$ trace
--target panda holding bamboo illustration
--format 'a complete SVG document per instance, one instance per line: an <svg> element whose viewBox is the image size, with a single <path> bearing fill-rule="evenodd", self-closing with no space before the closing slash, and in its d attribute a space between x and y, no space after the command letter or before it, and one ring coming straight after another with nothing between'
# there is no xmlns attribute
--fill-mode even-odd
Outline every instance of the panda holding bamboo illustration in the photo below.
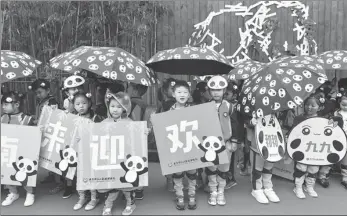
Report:
<svg viewBox="0 0 347 216"><path fill-rule="evenodd" d="M38 175L37 174L37 169L36 164L37 166L37 161L26 158L24 158L21 156L20 155L17 162L13 162L12 164L16 172L15 174L10 176L10 178L12 181L16 181L20 183L21 183L22 186L27 186L28 178L30 176Z"/></svg>
<svg viewBox="0 0 347 216"><path fill-rule="evenodd" d="M59 169L62 173L62 176L65 178L69 170L69 168L73 167L77 167L77 152L72 148L67 145L66 145L65 149L59 151L61 160L60 161L55 163L55 168Z"/></svg>
<svg viewBox="0 0 347 216"><path fill-rule="evenodd" d="M203 136L203 142L198 145L198 146L201 150L205 152L204 156L202 158L201 156L201 161L204 162L211 162L215 165L218 165L219 163L219 158L218 154L222 152L226 149L226 147L222 145L222 142L223 138L219 136L220 137L212 136Z"/></svg>
<svg viewBox="0 0 347 216"><path fill-rule="evenodd" d="M133 187L138 187L139 185L139 176L144 174L148 171L148 167L145 167L145 162L146 164L147 158L145 157L133 156L129 153L126 157L126 161L124 163L124 161L120 163L121 166L125 172L124 176L120 178L120 182L123 183L129 183L133 185Z"/></svg>

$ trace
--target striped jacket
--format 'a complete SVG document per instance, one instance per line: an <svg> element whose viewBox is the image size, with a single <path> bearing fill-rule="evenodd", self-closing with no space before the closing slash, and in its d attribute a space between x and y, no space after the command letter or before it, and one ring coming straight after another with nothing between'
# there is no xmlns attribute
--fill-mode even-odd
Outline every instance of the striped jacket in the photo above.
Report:
<svg viewBox="0 0 347 216"><path fill-rule="evenodd" d="M25 114L22 112L15 114L3 114L1 117L1 123L8 124L24 125L33 126L34 124L34 118L30 116Z"/></svg>

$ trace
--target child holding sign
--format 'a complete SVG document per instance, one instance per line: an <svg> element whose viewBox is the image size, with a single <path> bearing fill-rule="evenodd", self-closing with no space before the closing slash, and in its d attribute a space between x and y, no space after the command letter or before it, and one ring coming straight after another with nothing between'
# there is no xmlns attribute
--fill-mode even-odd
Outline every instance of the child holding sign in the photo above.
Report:
<svg viewBox="0 0 347 216"><path fill-rule="evenodd" d="M335 112L334 115L337 116L341 117L343 120L343 129L347 135L347 91L346 91L341 94L341 92L339 96L341 96L339 100L340 108L340 109ZM341 162L341 171L342 179L341 184L345 187L343 188L347 189L347 155L345 155Z"/></svg>
<svg viewBox="0 0 347 216"><path fill-rule="evenodd" d="M197 208L195 195L196 189L196 185L197 169L193 170L189 170L185 172L176 173L172 174L176 196L176 208L179 210L184 210L185 208L183 187L183 179L185 173L188 180L188 197L189 195L188 209L193 210ZM172 106L171 106L170 110L176 110L184 108L190 106L188 102L190 95L190 88L187 82L179 80L177 80L174 85L172 94L176 101L176 103Z"/></svg>
<svg viewBox="0 0 347 216"><path fill-rule="evenodd" d="M131 101L129 95L123 92L119 92L115 94L107 93L106 97L107 103L107 108L109 117L102 122L132 121L129 116L131 109ZM116 189L109 189L105 190L98 190L98 192L103 193L108 193L107 199L105 200L105 204L103 210L102 215L111 215L112 208L114 202L117 198L120 190ZM121 215L131 215L136 208L134 196L134 191L138 188L129 188L125 189L122 189L124 195L126 199L126 206Z"/></svg>
<svg viewBox="0 0 347 216"><path fill-rule="evenodd" d="M319 166L309 165L304 164L300 163L296 163L294 169L294 181L295 185L294 192L298 198L302 199L306 198L306 197L303 191L303 187L304 181L306 184L305 191L312 197L318 197L318 195L314 189L317 174L319 170ZM293 123L293 128L300 123L305 120L309 118L317 116L317 112L322 109L323 105L322 106L322 101L319 95L312 95L304 101L304 113L300 115L295 117ZM305 131L302 132L305 133Z"/></svg>
<svg viewBox="0 0 347 216"><path fill-rule="evenodd" d="M73 113L74 113L82 117L88 118L94 122L101 122L102 118L95 114L91 108L92 107L91 94L89 93L85 94L81 93L76 93L72 98L71 96L71 101L73 105ZM86 211L94 209L99 202L99 201L96 190L90 190L91 198L91 199L88 203L85 208ZM86 195L86 191L82 190L78 191L79 198L78 202L74 205L73 209L78 210L82 208L83 206L87 201ZM71 179L70 182L72 182Z"/></svg>
<svg viewBox="0 0 347 216"><path fill-rule="evenodd" d="M226 148L228 152L229 161L231 157L231 152L237 151L237 146L235 142L231 142L232 134L231 116L233 112L231 104L222 98L228 85L227 81L224 77L220 76L214 76L208 81L208 85L209 91L213 101L215 101L216 105L216 109L218 110L219 118L223 135L224 140L226 144ZM214 166L207 167L205 172L208 177L208 183L210 195L208 202L211 206L221 205L225 205L226 203L224 192L227 180L229 169L229 164L222 164Z"/></svg>
<svg viewBox="0 0 347 216"><path fill-rule="evenodd" d="M24 95L16 92L10 92L4 94L1 99L1 103L4 114L1 117L1 123L5 124L28 125L34 125L34 119L30 116L26 115L21 111L21 107L23 103ZM18 187L13 185L6 185L10 192L6 198L2 203L2 206L8 206L10 205L19 198ZM35 198L35 188L31 187L23 186L27 192L25 201L23 206L30 206L34 204Z"/></svg>
<svg viewBox="0 0 347 216"><path fill-rule="evenodd" d="M260 154L257 147L255 133L255 127L258 123L258 120L254 115L253 118L245 122L246 127L247 131L247 140L251 143L250 148L253 154L252 169L252 174L251 178L252 186L252 190L251 194L258 202L262 204L266 204L270 201L276 203L281 201L273 189L272 178L272 173L271 171L274 165L274 164L264 159Z"/></svg>

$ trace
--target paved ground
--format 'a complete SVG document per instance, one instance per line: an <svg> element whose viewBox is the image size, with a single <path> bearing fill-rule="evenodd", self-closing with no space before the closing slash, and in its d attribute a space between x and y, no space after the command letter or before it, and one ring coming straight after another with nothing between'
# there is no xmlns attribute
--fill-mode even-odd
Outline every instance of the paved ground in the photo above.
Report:
<svg viewBox="0 0 347 216"><path fill-rule="evenodd" d="M296 198L292 190L294 185L288 180L278 178L274 178L275 189L281 200L279 204L272 204L264 205L257 203L250 194L251 187L249 177L237 176L238 185L226 192L227 205L223 207L218 206L212 207L207 204L207 194L200 190L197 195L198 201L198 208L194 211L189 210L181 211L176 210L173 201L175 195L165 190L165 179L161 174L159 163L151 163L149 167L149 178L150 186L145 189L145 198L141 201L137 201L137 208L133 215L153 215L162 214L199 215L205 214L212 215L222 214L233 215L268 214L275 215L286 215L290 214L311 215L347 215L347 191L340 184L340 180L339 176L334 176L331 180L331 186L326 190L317 184L316 189L320 198L307 198L303 201ZM11 206L1 208L1 215L17 215L21 214L28 215L47 215L51 214L68 215L78 214L89 215L100 215L102 210L102 205L97 206L95 210L87 212L83 209L76 212L72 208L78 198L76 194L68 199L61 199L62 193L55 195L49 195L48 192L49 185L39 185L37 191L36 201L34 205L30 207L24 207L24 191L19 199ZM124 201L119 199L114 206L113 211L113 215L120 215L124 207ZM47 174L43 171L39 176L40 180ZM2 192L2 200L4 197L4 192Z"/></svg>

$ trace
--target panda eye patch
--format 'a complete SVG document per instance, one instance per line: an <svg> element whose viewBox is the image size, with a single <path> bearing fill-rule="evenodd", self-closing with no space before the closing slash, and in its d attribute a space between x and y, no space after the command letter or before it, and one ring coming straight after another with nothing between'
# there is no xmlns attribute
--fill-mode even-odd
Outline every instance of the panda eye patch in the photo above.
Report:
<svg viewBox="0 0 347 216"><path fill-rule="evenodd" d="M219 144L218 143L214 143L213 147L214 146L216 148L220 147L219 146Z"/></svg>
<svg viewBox="0 0 347 216"><path fill-rule="evenodd" d="M74 157L72 156L70 156L70 160L71 162L74 161Z"/></svg>
<svg viewBox="0 0 347 216"><path fill-rule="evenodd" d="M310 129L306 127L304 128L303 128L302 132L305 136L306 135L310 134Z"/></svg>
<svg viewBox="0 0 347 216"><path fill-rule="evenodd" d="M32 169L32 168L29 164L27 167L28 172L29 171L33 170Z"/></svg>
<svg viewBox="0 0 347 216"><path fill-rule="evenodd" d="M324 134L327 136L331 136L332 134L332 130L329 128L327 128L324 130Z"/></svg>
<svg viewBox="0 0 347 216"><path fill-rule="evenodd" d="M19 166L21 168L25 165L22 163L20 163Z"/></svg>
<svg viewBox="0 0 347 216"><path fill-rule="evenodd" d="M137 163L136 167L139 169L143 168L142 167L142 164L141 163Z"/></svg>
<svg viewBox="0 0 347 216"><path fill-rule="evenodd" d="M68 156L68 152L65 152L64 155L66 158Z"/></svg>
<svg viewBox="0 0 347 216"><path fill-rule="evenodd" d="M206 142L205 146L208 147L210 147L210 143L208 142Z"/></svg>
<svg viewBox="0 0 347 216"><path fill-rule="evenodd" d="M128 167L132 167L133 166L133 162L131 160L128 164Z"/></svg>

